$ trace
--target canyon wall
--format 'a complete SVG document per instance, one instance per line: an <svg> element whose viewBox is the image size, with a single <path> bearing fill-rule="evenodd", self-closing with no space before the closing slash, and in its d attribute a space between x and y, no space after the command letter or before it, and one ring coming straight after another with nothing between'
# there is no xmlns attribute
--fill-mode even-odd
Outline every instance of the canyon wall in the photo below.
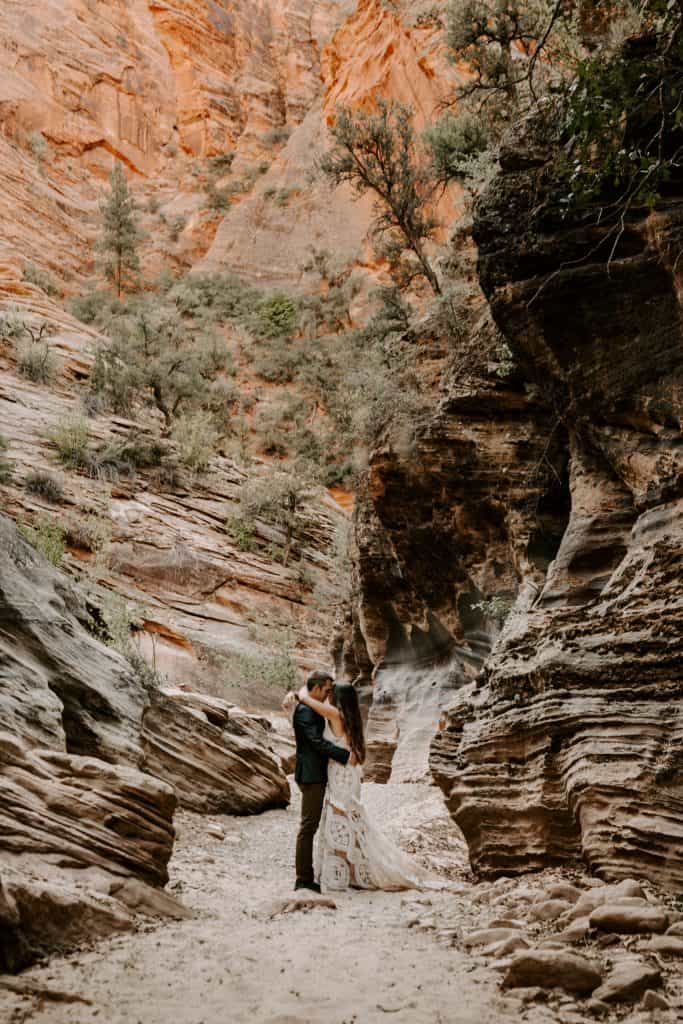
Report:
<svg viewBox="0 0 683 1024"><path fill-rule="evenodd" d="M20 521L56 511L24 488L30 473L56 470L50 432L81 405L100 335L64 311L64 298L80 291L94 272L105 178L116 158L122 161L139 207L143 272L150 281L161 271L232 271L266 288L281 284L294 291L320 287L301 268L314 250L329 249L340 264L357 267L360 285L351 313L355 324L367 317L370 291L383 274L367 240L373 202L355 199L346 188L330 189L316 172L316 161L326 147L326 127L339 103L368 106L376 95L414 103L420 124L432 115L453 77L442 52L437 23L417 17L427 3L391 9L377 0L350 2L298 0L181 0L177 3L82 0L20 3L6 0L0 32L0 50L5 56L0 82L0 213L4 227L0 250L0 312L11 304L33 324L51 323L50 347L59 358L59 380L45 388L19 377L9 348L0 347L0 412L16 476L2 494L5 511ZM225 522L235 510L244 476L228 459L216 459L204 483L160 490L151 473L113 482L68 474L62 517L70 518L84 510L111 523L112 541L104 587L146 610L142 650L165 673L182 682L213 652L260 653L262 630L294 635L296 663L304 670L327 660L330 623L312 598L316 584L331 575L330 544L346 515L331 497L305 511L310 524L298 563L285 568L269 557L264 547L282 538L267 526L258 552L239 551L226 533ZM97 415L89 420L94 444L105 444L139 428L146 437L150 424ZM32 266L51 274L60 295L50 294L25 277ZM207 188L230 189L228 209L210 209ZM86 551L70 545L66 564L78 570L92 560ZM274 706L281 695L260 693L259 702ZM229 169L211 161L231 156ZM250 379L244 391L264 387Z"/></svg>
<svg viewBox="0 0 683 1024"><path fill-rule="evenodd" d="M177 803L204 812L250 813L288 804L289 788L267 724L222 701L149 686L122 656L95 638L95 627L81 593L31 548L5 515L0 516L0 548L4 556L0 579L0 875L0 970L17 970L52 948L68 946L86 938L134 927L132 910L165 916L186 916L184 909L158 888L165 884L174 839L173 814Z"/></svg>
<svg viewBox="0 0 683 1024"><path fill-rule="evenodd" d="M17 3L7 0L0 28L0 50L5 56L0 82L0 212L4 227L0 251L0 311L11 305L32 324L51 323L50 347L59 360L59 380L45 387L19 377L9 346L0 348L0 400L2 428L16 472L2 494L4 509L19 521L57 513L51 505L24 488L30 473L56 471L50 435L57 424L80 410L99 334L64 311L63 297L79 290L94 268L104 180L116 158L122 161L140 208L143 271L150 276L163 269L188 270L208 249L222 214L206 209L206 192L211 157L230 154L237 177L256 160L272 159L280 144L268 139L268 132L292 133L322 94L321 50L350 6L334 2L209 3L199 0L177 3L119 2ZM304 670L327 660L328 622L311 600L315 582L329 573L328 548L345 515L331 498L310 508L308 534L298 566L284 567L264 552L240 552L225 531L226 520L235 510L244 476L229 460L218 459L204 485L162 489L144 472L124 481L70 474L62 477L65 493L60 519L77 519L81 511L110 523L112 535L108 571L101 585L146 610L142 649L163 673L185 681L208 655L230 652L259 656L262 631L292 634L297 662ZM149 424L102 416L89 419L94 444L149 430ZM62 295L48 294L24 276L30 266L51 274ZM92 559L88 552L71 544L66 564L81 570ZM253 694L258 703L276 707L280 692ZM168 223L180 218L184 225L175 244L168 239ZM265 527L265 545L281 540L278 530ZM287 236L279 235L278 246L287 262ZM147 198L153 197L159 213L147 211ZM304 565L313 582L300 583ZM237 247L243 249L251 229L245 231ZM228 261L219 260L214 269L228 270ZM274 265L271 237L267 256Z"/></svg>
<svg viewBox="0 0 683 1024"><path fill-rule="evenodd" d="M541 446L564 434L568 437L570 514L567 527L538 594L526 607L515 608L480 678L462 689L432 745L432 769L467 840L474 869L509 874L581 857L596 874L611 879L641 874L680 890L683 886L681 850L683 799L683 722L681 718L683 501L681 281L676 256L680 250L683 209L676 186L656 210L630 208L621 230L590 215L574 222L555 215L546 155L520 144L503 152L502 168L479 207L474 229L480 256L480 277L494 315L535 393L543 395L547 419L537 426Z"/></svg>
<svg viewBox="0 0 683 1024"><path fill-rule="evenodd" d="M386 268L377 259L367 236L374 216L372 196L356 197L349 186L331 187L317 167L329 144L328 128L338 106L370 110L378 98L405 103L413 109L418 132L430 121L457 79L454 70L445 58L441 34L436 20L420 21L418 14L427 4L387 6L379 0L360 0L343 8L346 16L321 49L315 51L318 89L309 93L306 113L297 120L288 141L248 196L231 208L221 222L213 242L201 266L213 270L229 268L248 280L304 291L311 283L303 268L314 250L330 250L339 266L355 266L363 284L352 315L362 318L370 291ZM453 203L445 196L440 210L446 224L453 217ZM310 52L301 44L301 54Z"/></svg>
<svg viewBox="0 0 683 1024"><path fill-rule="evenodd" d="M359 496L355 515L354 606L345 655L350 667L366 679L375 674L375 698L369 712L369 774L382 782L390 777L393 757L397 754L397 775L427 773L428 746L440 714L456 690L479 674L500 631L500 621L515 601L524 607L540 591L546 571L559 546L568 520L567 445L565 432L553 430L552 414L500 360L494 329L484 311L470 338L470 354L460 353L452 340L418 328L416 358L433 369L440 366L441 385L432 384L435 406L407 452L384 448L374 453Z"/></svg>

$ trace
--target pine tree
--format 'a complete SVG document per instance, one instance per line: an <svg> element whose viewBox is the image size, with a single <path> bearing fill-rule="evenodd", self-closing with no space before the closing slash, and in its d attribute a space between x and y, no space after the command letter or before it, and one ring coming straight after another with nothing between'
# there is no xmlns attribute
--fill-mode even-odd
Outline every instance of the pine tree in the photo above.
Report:
<svg viewBox="0 0 683 1024"><path fill-rule="evenodd" d="M120 299L125 288L132 283L132 278L140 269L137 247L139 236L134 214L135 210L133 197L130 193L122 165L118 160L109 177L111 190L109 196L101 205L103 217L104 233L98 249L104 254L103 267L106 278L114 284Z"/></svg>

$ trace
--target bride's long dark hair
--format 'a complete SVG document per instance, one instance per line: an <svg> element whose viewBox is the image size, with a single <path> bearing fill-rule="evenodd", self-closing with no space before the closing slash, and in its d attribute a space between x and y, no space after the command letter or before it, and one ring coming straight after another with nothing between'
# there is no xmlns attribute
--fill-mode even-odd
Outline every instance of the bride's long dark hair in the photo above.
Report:
<svg viewBox="0 0 683 1024"><path fill-rule="evenodd" d="M333 690L333 701L342 718L346 735L358 762L362 764L365 760L366 752L362 719L356 690L352 685L345 683L336 683Z"/></svg>

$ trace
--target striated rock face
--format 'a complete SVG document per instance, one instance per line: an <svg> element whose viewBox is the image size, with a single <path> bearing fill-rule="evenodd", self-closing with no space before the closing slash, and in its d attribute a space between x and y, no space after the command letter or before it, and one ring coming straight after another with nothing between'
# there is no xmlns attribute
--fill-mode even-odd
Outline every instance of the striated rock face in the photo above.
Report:
<svg viewBox="0 0 683 1024"><path fill-rule="evenodd" d="M294 127L291 137L248 197L232 206L220 224L214 240L201 266L211 270L230 268L251 281L299 290L311 285L302 269L313 249L331 251L340 266L357 265L363 278L380 270L366 235L373 219L373 201L369 195L357 200L349 187L331 188L316 168L328 145L327 129L339 105L370 109L378 97L408 103L415 112L417 129L421 130L451 88L455 72L444 56L440 35L433 23L422 28L411 25L415 5L389 7L378 0L359 0L358 5L300 2L301 12L293 4L281 5L290 12L285 23L278 2L271 3L273 21L281 25L281 35L275 37L275 53L281 38L296 52L303 99L286 122ZM442 210L447 219L453 208L445 199ZM247 147L246 132L240 146Z"/></svg>
<svg viewBox="0 0 683 1024"><path fill-rule="evenodd" d="M176 802L171 786L127 766L109 765L95 758L80 757L46 749L29 751L17 737L3 732L0 750L3 787L3 805L0 812L3 827L0 848L10 865L24 864L37 854L54 863L75 868L86 868L93 865L116 874L134 874L153 885L167 882L166 864L171 854L174 836L171 821Z"/></svg>
<svg viewBox="0 0 683 1024"><path fill-rule="evenodd" d="M426 772L429 746L441 712L457 689L480 670L500 629L497 617L484 602L496 597L505 607L518 600L522 607L537 593L566 525L565 440L561 433L549 440L551 417L517 385L500 380L493 368L489 376L456 376L428 426L418 435L415 451L406 456L387 450L375 453L356 513L356 593L354 627L364 640L366 655L377 673L368 726L370 775L379 780L388 779L395 755L396 779Z"/></svg>
<svg viewBox="0 0 683 1024"><path fill-rule="evenodd" d="M0 971L15 971L53 948L65 948L77 942L134 927L124 899L108 895L128 881L142 881L153 886L164 885L168 878L166 867L173 848L174 833L172 821L176 800L172 787L132 768L46 749L28 750L19 738L3 731L0 735L0 875L10 910L0 930ZM146 912L159 913L159 907L150 907Z"/></svg>
<svg viewBox="0 0 683 1024"><path fill-rule="evenodd" d="M188 222L187 245L172 253L186 266L207 250L217 224L207 224L198 174L212 155L233 154L236 175L273 156L279 147L267 136L273 129L288 132L300 124L321 93L321 48L351 6L334 0L191 0L143 2L116 0L103 6L88 0L7 0L0 25L0 48L4 56L0 76L0 214L4 226L0 257L17 270L30 261L53 272L71 290L81 274L92 272L101 184L114 159L122 160L136 189L149 189L171 218L181 216ZM164 227L154 221L147 244L157 253L156 273L170 262L160 239ZM275 174L275 185L284 189L288 182ZM246 225L242 243L246 245L253 228Z"/></svg>
<svg viewBox="0 0 683 1024"><path fill-rule="evenodd" d="M129 927L133 924L128 908L156 915L180 917L184 912L169 895L154 893L148 886L164 886L174 838L173 816L177 800L197 810L251 813L289 802L288 782L271 744L268 723L222 701L196 694L146 689L125 660L86 631L87 610L72 584L34 552L4 515L0 519L0 549L4 558L0 572L0 793L0 970L17 970L47 950Z"/></svg>
<svg viewBox="0 0 683 1024"><path fill-rule="evenodd" d="M245 714L224 701L178 690L163 689L154 695L143 717L142 740L144 754L141 767L152 774L172 782L182 806L204 813L252 813L287 805L289 801L289 785L277 757L271 750L265 720Z"/></svg>
<svg viewBox="0 0 683 1024"><path fill-rule="evenodd" d="M532 153L504 153L503 170L480 206L475 232L480 248L480 275L495 318L530 378L538 381L554 411L554 430L568 430L571 456L569 478L571 510L568 526L539 596L530 609L510 620L480 683L461 693L432 746L432 768L469 843L475 869L511 873L579 857L606 879L638 874L683 889L683 720L681 710L683 595L680 582L683 559L683 360L679 275L672 253L679 249L683 219L678 197L653 212L631 209L617 245L606 227L564 224L545 212L534 224L530 206L544 196L543 168Z"/></svg>
<svg viewBox="0 0 683 1024"><path fill-rule="evenodd" d="M16 471L12 484L3 488L7 512L19 520L47 513L67 524L78 521L85 512L112 529L105 568L94 573L105 588L126 597L130 603L144 609L143 653L174 681L186 683L209 655L234 652L259 653L259 628L265 632L272 626L290 631L298 639L296 658L305 670L327 661L328 621L312 601L312 583L304 587L298 577L303 564L314 582L328 573L335 532L344 521L343 511L330 499L309 503L305 509L306 527L287 568L269 557L266 551L241 551L225 529L226 519L235 514L245 473L227 459L215 458L212 472L202 484L192 487L180 485L161 493L148 472L120 479L113 488L108 480L58 471L49 437L56 426L79 410L77 396L43 389L10 372L0 373L0 416ZM26 476L35 469L59 475L65 498L58 510L22 487ZM116 418L94 417L88 421L93 449L112 439L128 436L136 424ZM264 523L257 526L263 542L283 543L284 532ZM66 559L81 568L96 560L92 553L72 547ZM277 707L283 694L273 692L261 695ZM87 672L87 650L75 672ZM50 616L43 608L38 618L45 628ZM134 731L138 732L141 710L138 706ZM25 577L20 585L30 587Z"/></svg>
<svg viewBox="0 0 683 1024"><path fill-rule="evenodd" d="M82 600L69 581L40 558L5 516L0 517L0 615L2 619L0 658L0 872L9 909L0 939L0 969L17 970L48 949L133 925L125 905L107 895L115 879L132 878L163 886L174 839L172 820L176 799L171 786L135 769L141 755L140 731L147 694L125 660L94 639L82 625L87 616Z"/></svg>
<svg viewBox="0 0 683 1024"><path fill-rule="evenodd" d="M325 84L324 115L328 123L333 118L336 106L371 107L378 96L397 101L411 107L421 122L432 119L436 107L453 73L443 51L443 42L434 19L411 24L411 15L418 13L419 4L412 4L402 11L400 4L390 6L379 0L358 0L355 10L340 26L323 50L321 58L321 75Z"/></svg>
<svg viewBox="0 0 683 1024"><path fill-rule="evenodd" d="M30 746L48 747L112 761L135 763L140 755L139 735L146 694L125 660L99 642L83 627L87 614L84 604L74 587L27 544L9 519L0 515L0 546L3 562L0 574L0 731L21 736Z"/></svg>
<svg viewBox="0 0 683 1024"><path fill-rule="evenodd" d="M29 263L50 272L66 295L82 290L83 275L93 273L104 178L116 157L124 162L145 237L140 245L144 277L151 281L163 270L231 270L268 288L281 283L291 290L320 288L319 276L301 271L312 250L328 249L362 279L351 316L355 324L368 312L368 295L381 271L365 237L372 217L372 199L355 200L347 188L332 189L315 174L315 162L326 146L326 126L338 102L367 107L376 95L413 104L421 127L450 89L454 71L444 59L436 20L419 21L428 3L387 5L377 0L257 0L178 0L174 2L96 4L88 0L8 2L0 27L0 48L7 57L0 72L0 218L0 310L11 302L33 323L47 319L56 327L49 344L59 358L61 379L46 390L15 376L9 346L0 353L0 419L16 469L16 486L7 488L7 511L15 518L31 518L39 511L57 514L22 488L28 471L55 470L55 458L44 435L79 405L79 386L88 376L99 335L60 309L62 304L22 277ZM142 653L177 682L189 679L215 652L261 654L254 623L297 636L296 660L303 670L327 661L329 622L316 608L293 563L285 569L263 555L236 550L224 531L244 476L222 460L205 485L163 493L148 473L115 483L66 474L65 518L83 509L111 522L113 538L106 588L147 609ZM315 583L330 570L327 550L341 511L332 504L313 510L314 523L301 553L299 569ZM97 444L135 428L134 424L94 416L90 423ZM220 188L235 186L226 212L207 209L208 181ZM222 173L212 156L234 156L231 174ZM167 229L179 220L187 225L172 244ZM89 553L74 550L69 556L88 563Z"/></svg>

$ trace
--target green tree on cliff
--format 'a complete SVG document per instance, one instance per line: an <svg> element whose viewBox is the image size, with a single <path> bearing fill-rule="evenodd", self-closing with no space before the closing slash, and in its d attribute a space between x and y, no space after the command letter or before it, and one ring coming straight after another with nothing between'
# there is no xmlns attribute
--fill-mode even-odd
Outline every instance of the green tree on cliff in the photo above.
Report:
<svg viewBox="0 0 683 1024"><path fill-rule="evenodd" d="M572 63L572 50L576 41L559 0L530 0L522 6L514 0L451 0L447 7L446 40L453 62L466 64L470 73L455 91L452 108L427 130L427 140L432 149L435 175L439 181L469 180L474 192L482 186L495 166L499 139L511 123L533 110L537 119L542 108L549 120L558 120L555 105L546 103L549 81L568 71Z"/></svg>
<svg viewBox="0 0 683 1024"><path fill-rule="evenodd" d="M101 204L104 232L98 247L103 254L103 267L106 278L113 284L120 299L126 288L133 284L140 267L137 249L139 234L135 219L135 207L121 163L117 161L109 177L110 191L108 198Z"/></svg>
<svg viewBox="0 0 683 1024"><path fill-rule="evenodd" d="M434 237L437 224L433 214L437 185L429 171L429 162L420 151L415 137L411 109L399 103L379 100L375 114L360 112L355 114L345 107L339 108L331 132L335 144L320 162L321 169L336 185L348 182L359 196L371 191L376 198L374 229L377 237L383 240L384 252L405 283L407 278L424 277L436 295L441 293L440 283L426 252L426 243ZM400 258L406 250L413 254L412 267Z"/></svg>
<svg viewBox="0 0 683 1024"><path fill-rule="evenodd" d="M449 0L446 38L455 62L465 61L474 73L456 90L457 109L448 113L429 133L437 175L443 181L466 176L473 157L489 148L489 162L495 165L500 137L511 122L526 121L524 132L543 147L556 145L555 168L559 173L556 193L559 203L569 208L600 200L600 220L610 216L619 222L633 202L654 204L680 168L683 151L683 115L680 98L683 87L683 0L592 0L578 6L555 0L533 0L522 6L512 0Z"/></svg>

